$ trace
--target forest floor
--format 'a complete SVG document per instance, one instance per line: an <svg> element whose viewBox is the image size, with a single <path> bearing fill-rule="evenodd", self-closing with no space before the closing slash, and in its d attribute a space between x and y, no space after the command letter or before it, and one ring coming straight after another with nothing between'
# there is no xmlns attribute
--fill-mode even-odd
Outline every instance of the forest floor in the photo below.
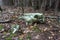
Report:
<svg viewBox="0 0 60 40"><path fill-rule="evenodd" d="M35 24L33 27L32 25L28 25L27 27L23 22L24 22L23 20L21 21L17 19L9 23L0 23L0 25L3 25L4 27L3 29L5 29L5 31L0 31L0 40L13 40L14 39L14 40L60 40L60 24L57 19L48 19L48 18L46 18L46 22L44 24ZM15 35L11 37L11 39L9 38L7 38L11 36L10 31L9 31L11 29L11 25L13 25L13 24L17 24L21 26L21 29L23 30L24 33L21 34L20 36L20 32L15 33ZM6 7L2 9L7 10L2 13L10 12L9 11L15 12L15 14L13 14L14 18L18 17L22 13L22 9L18 7L18 8L10 8L10 7ZM36 13L40 12L38 10L35 11L34 10L32 10L32 8L26 8L26 9L24 9L24 11L25 13L34 13L35 12ZM50 13L48 11L47 12L45 12L45 14L44 14L45 16L50 16L53 15L53 13ZM34 28L35 26L36 28ZM32 30L35 29L35 30ZM7 35L9 35L7 36ZM11 16L12 16L12 15ZM59 16L60 16L60 15ZM1 27L1 26L0 26ZM36 27L37 26L37 27ZM9 28L10 28L10 29ZM9 34L10 34L10 35ZM18 39L19 38L19 39Z"/></svg>

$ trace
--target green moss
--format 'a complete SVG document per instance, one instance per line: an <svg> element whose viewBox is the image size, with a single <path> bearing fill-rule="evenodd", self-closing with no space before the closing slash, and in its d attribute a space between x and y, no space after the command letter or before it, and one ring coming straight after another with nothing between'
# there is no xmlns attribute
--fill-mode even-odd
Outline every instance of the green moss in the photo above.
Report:
<svg viewBox="0 0 60 40"><path fill-rule="evenodd" d="M34 26L33 29L33 31L40 32L40 29L36 26Z"/></svg>
<svg viewBox="0 0 60 40"><path fill-rule="evenodd" d="M2 30L3 29L3 25L0 24L0 30Z"/></svg>
<svg viewBox="0 0 60 40"><path fill-rule="evenodd" d="M23 40L23 38L19 38L19 40Z"/></svg>
<svg viewBox="0 0 60 40"><path fill-rule="evenodd" d="M28 39L26 40L30 40L31 38L31 37L30 33L28 33L26 38Z"/></svg>

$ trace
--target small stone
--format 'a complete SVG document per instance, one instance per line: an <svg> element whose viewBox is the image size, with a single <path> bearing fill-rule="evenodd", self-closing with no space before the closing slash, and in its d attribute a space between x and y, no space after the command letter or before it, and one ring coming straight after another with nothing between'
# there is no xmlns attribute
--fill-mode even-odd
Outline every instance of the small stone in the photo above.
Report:
<svg viewBox="0 0 60 40"><path fill-rule="evenodd" d="M50 26L51 28L53 27L51 26Z"/></svg>
<svg viewBox="0 0 60 40"><path fill-rule="evenodd" d="M38 35L34 38L39 39L39 35Z"/></svg>
<svg viewBox="0 0 60 40"><path fill-rule="evenodd" d="M51 21L48 21L49 24Z"/></svg>
<svg viewBox="0 0 60 40"><path fill-rule="evenodd" d="M48 28L45 28L44 31L47 31Z"/></svg>
<svg viewBox="0 0 60 40"><path fill-rule="evenodd" d="M60 30L59 31L60 33Z"/></svg>
<svg viewBox="0 0 60 40"><path fill-rule="evenodd" d="M51 36L52 37L47 37L50 39L54 38Z"/></svg>
<svg viewBox="0 0 60 40"><path fill-rule="evenodd" d="M56 35L52 33L52 36Z"/></svg>

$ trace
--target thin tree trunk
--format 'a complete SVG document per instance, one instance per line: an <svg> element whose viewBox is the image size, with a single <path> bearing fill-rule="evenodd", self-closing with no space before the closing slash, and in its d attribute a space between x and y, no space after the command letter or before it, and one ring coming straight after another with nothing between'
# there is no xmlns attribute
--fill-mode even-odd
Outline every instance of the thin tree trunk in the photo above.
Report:
<svg viewBox="0 0 60 40"><path fill-rule="evenodd" d="M60 19L58 13L57 15L58 12L58 8L59 0L56 0L56 4L54 5L56 5L55 10L55 16L56 14L58 18L57 20L59 25L60 22Z"/></svg>
<svg viewBox="0 0 60 40"><path fill-rule="evenodd" d="M42 9L44 5L44 0L43 1L41 7L41 11L44 9Z"/></svg>
<svg viewBox="0 0 60 40"><path fill-rule="evenodd" d="M43 0L41 7L41 10L44 14L45 12L45 7L47 3L47 0Z"/></svg>
<svg viewBox="0 0 60 40"><path fill-rule="evenodd" d="M33 7L33 0L31 2Z"/></svg>
<svg viewBox="0 0 60 40"><path fill-rule="evenodd" d="M22 16L24 14L24 10L23 6L24 8L23 1L24 0L20 1L23 3L21 3L22 7Z"/></svg>
<svg viewBox="0 0 60 40"><path fill-rule="evenodd" d="M55 13L53 14L57 15L58 6L59 2L59 0L56 0L55 9Z"/></svg>
<svg viewBox="0 0 60 40"><path fill-rule="evenodd" d="M42 0L39 0L39 6L41 9Z"/></svg>
<svg viewBox="0 0 60 40"><path fill-rule="evenodd" d="M52 1L53 0L50 0L49 6L51 7Z"/></svg>

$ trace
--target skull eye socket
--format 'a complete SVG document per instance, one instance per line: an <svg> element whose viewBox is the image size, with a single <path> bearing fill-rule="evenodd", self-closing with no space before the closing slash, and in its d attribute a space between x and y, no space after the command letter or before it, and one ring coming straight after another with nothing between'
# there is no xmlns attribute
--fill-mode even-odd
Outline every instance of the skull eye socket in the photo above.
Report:
<svg viewBox="0 0 60 40"><path fill-rule="evenodd" d="M34 18L38 18L38 15L35 15Z"/></svg>
<svg viewBox="0 0 60 40"><path fill-rule="evenodd" d="M35 15L34 18L41 19L43 18L43 15Z"/></svg>

